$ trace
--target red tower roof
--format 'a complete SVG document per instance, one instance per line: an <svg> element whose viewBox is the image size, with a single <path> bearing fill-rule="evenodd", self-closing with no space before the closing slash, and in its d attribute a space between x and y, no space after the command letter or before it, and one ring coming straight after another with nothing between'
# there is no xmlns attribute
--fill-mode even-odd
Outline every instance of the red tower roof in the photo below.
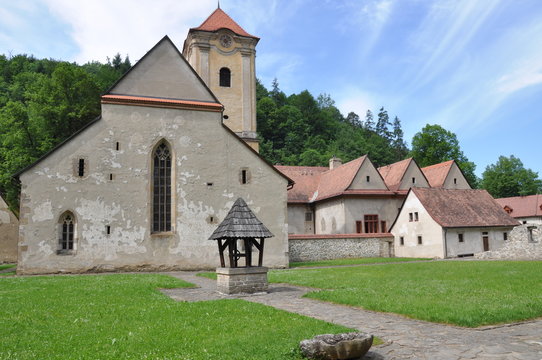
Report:
<svg viewBox="0 0 542 360"><path fill-rule="evenodd" d="M241 36L250 37L257 39L259 38L248 33L240 26L228 15L221 9L217 8L199 27L189 29L192 31L195 30L204 31L215 32L223 28L230 30L236 34Z"/></svg>

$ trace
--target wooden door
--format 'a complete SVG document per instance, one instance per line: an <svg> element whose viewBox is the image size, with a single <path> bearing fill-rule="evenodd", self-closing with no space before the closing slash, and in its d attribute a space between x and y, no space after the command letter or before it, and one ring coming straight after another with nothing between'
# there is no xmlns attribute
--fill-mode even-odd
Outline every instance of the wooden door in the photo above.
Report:
<svg viewBox="0 0 542 360"><path fill-rule="evenodd" d="M483 251L489 251L489 237L486 235L484 235L483 238Z"/></svg>

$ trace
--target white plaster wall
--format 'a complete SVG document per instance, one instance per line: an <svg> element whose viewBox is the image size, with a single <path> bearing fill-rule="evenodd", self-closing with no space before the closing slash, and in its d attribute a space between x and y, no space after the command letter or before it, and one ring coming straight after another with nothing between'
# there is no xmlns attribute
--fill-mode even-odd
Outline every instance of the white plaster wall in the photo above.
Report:
<svg viewBox="0 0 542 360"><path fill-rule="evenodd" d="M386 221L387 232L389 230L398 213L398 208L401 206L402 200L401 198L392 198L388 197L384 198L371 198L349 197L344 200L345 206L345 233L356 233L356 221L364 221L364 215L378 214L379 218L379 231L381 231L380 221ZM364 228L362 232L366 232Z"/></svg>
<svg viewBox="0 0 542 360"><path fill-rule="evenodd" d="M509 227L507 228L459 228L447 229L445 230L447 253L447 257L455 257L459 255L472 254L484 251L483 246L482 233L487 231L489 239L489 250L491 251L499 249L505 244L503 233L505 232L509 234L513 227ZM459 242L458 237L459 232L463 234L463 243Z"/></svg>
<svg viewBox="0 0 542 360"><path fill-rule="evenodd" d="M340 234L345 233L345 219L344 202L341 198L340 199L332 200L320 202L315 205L315 234ZM325 221L325 228L321 227Z"/></svg>
<svg viewBox="0 0 542 360"><path fill-rule="evenodd" d="M118 105L104 105L102 109L103 118L29 170L21 175L21 238L18 270L22 273L68 272L121 269L195 269L216 267L219 261L216 242L207 239L230 209L237 197L243 197L258 217L276 237L266 240L264 266L283 267L288 265L286 190L287 181L221 126L221 113ZM170 143L174 156L174 232L166 235L150 235L151 208L150 187L151 155L153 148L163 138ZM58 239L57 220L68 209L77 217L75 255L57 255ZM88 174L83 178L74 175L72 163L81 157L88 159ZM251 181L247 184L240 184L239 175L241 168L249 168ZM111 234L106 236L106 225L111 225ZM116 152L116 142L120 142L120 150ZM113 181L108 180L110 172L114 177ZM210 224L210 216L216 219Z"/></svg>
<svg viewBox="0 0 542 360"><path fill-rule="evenodd" d="M443 188L448 189L471 189L471 188L466 179L457 165L453 163L443 185ZM454 179L456 179L456 183L454 185Z"/></svg>
<svg viewBox="0 0 542 360"><path fill-rule="evenodd" d="M428 183L419 167L415 163L414 161L411 161L404 175L400 187L399 185L399 190L407 190L413 187L421 187L426 188L430 187L429 183ZM415 183L412 183L412 178L415 178Z"/></svg>
<svg viewBox="0 0 542 360"><path fill-rule="evenodd" d="M288 234L314 234L314 221L306 222L305 219L305 213L310 212L312 213L311 207L304 204L298 204L288 203Z"/></svg>
<svg viewBox="0 0 542 360"><path fill-rule="evenodd" d="M393 227L392 232L395 238L395 256L400 257L421 257L444 258L444 246L443 242L444 238L443 230L440 225L434 221L412 191L407 197L401 211L398 216L397 220ZM409 221L409 213L418 212L419 221ZM422 236L422 245L418 245L418 236ZM400 237L404 237L404 245L400 245Z"/></svg>
<svg viewBox="0 0 542 360"><path fill-rule="evenodd" d="M387 187L384 182L378 171L371 162L367 159L365 159L359 169L351 184L348 189L360 189L383 190L387 190ZM371 181L367 182L367 176L370 176L370 180Z"/></svg>
<svg viewBox="0 0 542 360"><path fill-rule="evenodd" d="M542 223L542 217L518 217L517 220L521 222L521 224L524 224L524 221L526 224L530 224L541 225Z"/></svg>

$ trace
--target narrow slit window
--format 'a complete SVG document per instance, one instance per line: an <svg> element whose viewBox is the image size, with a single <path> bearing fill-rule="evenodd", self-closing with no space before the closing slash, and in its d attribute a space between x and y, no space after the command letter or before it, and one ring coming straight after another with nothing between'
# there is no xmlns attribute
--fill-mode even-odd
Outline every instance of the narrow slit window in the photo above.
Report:
<svg viewBox="0 0 542 360"><path fill-rule="evenodd" d="M112 226L108 225L106 227L106 234L109 235L111 234L111 227Z"/></svg>
<svg viewBox="0 0 542 360"><path fill-rule="evenodd" d="M416 182L416 178L414 177L412 177L412 184L415 184Z"/></svg>
<svg viewBox="0 0 542 360"><path fill-rule="evenodd" d="M224 67L220 69L219 79L219 83L221 87L231 87L231 72L229 68Z"/></svg>
<svg viewBox="0 0 542 360"><path fill-rule="evenodd" d="M418 241L418 245L422 245L423 243L423 241L422 236L419 236L417 237Z"/></svg>
<svg viewBox="0 0 542 360"><path fill-rule="evenodd" d="M171 176L172 158L170 149L166 143L161 143L155 150L153 156L153 194L152 198L153 204L153 232L167 232L171 231L171 209L172 195Z"/></svg>
<svg viewBox="0 0 542 360"><path fill-rule="evenodd" d="M109 175L109 180L112 181L113 179L113 175L111 172Z"/></svg>
<svg viewBox="0 0 542 360"><path fill-rule="evenodd" d="M413 220L413 213L409 213L409 222L412 222Z"/></svg>
<svg viewBox="0 0 542 360"><path fill-rule="evenodd" d="M120 149L120 143L118 142L116 142L116 150L119 151Z"/></svg>
<svg viewBox="0 0 542 360"><path fill-rule="evenodd" d="M403 246L404 246L404 237L400 237L400 245Z"/></svg>
<svg viewBox="0 0 542 360"><path fill-rule="evenodd" d="M79 177L83 177L85 173L85 159L81 158L80 157L78 164L78 175Z"/></svg>
<svg viewBox="0 0 542 360"><path fill-rule="evenodd" d="M366 176L366 182L370 182L370 176Z"/></svg>
<svg viewBox="0 0 542 360"><path fill-rule="evenodd" d="M247 170L243 169L241 171L241 184L247 184L248 182L248 174Z"/></svg>

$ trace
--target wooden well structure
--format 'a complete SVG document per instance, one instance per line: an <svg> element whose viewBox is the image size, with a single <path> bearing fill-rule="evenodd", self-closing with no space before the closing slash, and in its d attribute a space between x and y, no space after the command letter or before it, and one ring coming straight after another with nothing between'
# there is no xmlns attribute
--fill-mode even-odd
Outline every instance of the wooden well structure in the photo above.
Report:
<svg viewBox="0 0 542 360"><path fill-rule="evenodd" d="M274 236L261 221L254 214L242 198L238 198L235 202L227 215L210 237L209 240L217 240L220 259L220 266L217 270L217 291L227 294L242 293L250 293L266 291L268 286L267 277L267 268L263 267L264 240ZM253 266L253 250L257 250L257 265ZM228 257L228 267L225 261Z"/></svg>

